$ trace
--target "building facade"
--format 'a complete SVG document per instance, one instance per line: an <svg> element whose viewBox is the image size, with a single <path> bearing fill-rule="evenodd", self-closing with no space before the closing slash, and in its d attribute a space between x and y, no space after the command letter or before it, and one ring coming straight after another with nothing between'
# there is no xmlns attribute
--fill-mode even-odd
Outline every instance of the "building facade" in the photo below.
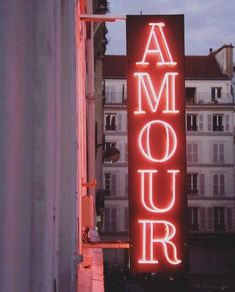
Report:
<svg viewBox="0 0 235 292"><path fill-rule="evenodd" d="M235 249L232 244L235 234L235 182L234 178L235 170L234 135L235 116L234 93L232 81L232 45L226 45L215 51L211 50L208 56L186 56L185 89L186 118L187 164L188 232L190 263L190 272L192 279L192 285L204 287L224 285L222 279L220 284L216 283L214 275L227 276L235 273L234 265L231 259L235 257ZM104 119L105 147L117 147L121 153L119 161L113 164L108 163L104 161L103 168L103 187L108 191L105 201L105 208L103 234L104 237L114 236L119 239L128 239L128 183L127 122L125 56L105 56L104 77L105 94ZM105 260L121 264L128 264L128 258L124 250L105 251ZM205 281L205 275L213 277L212 283ZM235 284L229 280L230 286ZM220 261L220 266L216 265Z"/></svg>

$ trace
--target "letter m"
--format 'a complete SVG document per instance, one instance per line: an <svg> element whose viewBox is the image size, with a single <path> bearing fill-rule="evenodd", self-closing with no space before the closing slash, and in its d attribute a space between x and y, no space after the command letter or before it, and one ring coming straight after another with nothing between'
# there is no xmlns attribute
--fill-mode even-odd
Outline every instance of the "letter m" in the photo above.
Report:
<svg viewBox="0 0 235 292"><path fill-rule="evenodd" d="M161 99L165 98L165 109L162 111L165 113L178 113L179 111L175 109L175 76L179 74L175 72L165 73L164 77L159 90L158 95L155 90L151 79L148 73L142 72L136 72L133 76L137 77L138 85L138 109L133 113L140 114L146 113L146 110L143 109L143 98L146 98L147 103L145 103L145 107L148 106L152 112L156 112L158 108Z"/></svg>

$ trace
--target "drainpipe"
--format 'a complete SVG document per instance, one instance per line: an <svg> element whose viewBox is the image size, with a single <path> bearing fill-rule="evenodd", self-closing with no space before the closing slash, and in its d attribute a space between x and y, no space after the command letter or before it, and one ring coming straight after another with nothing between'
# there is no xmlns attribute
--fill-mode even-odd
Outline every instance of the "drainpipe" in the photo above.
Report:
<svg viewBox="0 0 235 292"><path fill-rule="evenodd" d="M88 181L90 182L94 181L95 177L95 99L94 76L94 50L93 27L93 22L89 22L87 25L87 38L86 42L87 64L87 97L86 95L87 101L87 134L88 140L87 138L88 156ZM93 14L93 5L92 0L87 0L87 14ZM89 194L93 197L93 201L95 204L95 188L89 188ZM90 216L92 217L90 222L93 222L93 228L94 226L94 215L92 210Z"/></svg>

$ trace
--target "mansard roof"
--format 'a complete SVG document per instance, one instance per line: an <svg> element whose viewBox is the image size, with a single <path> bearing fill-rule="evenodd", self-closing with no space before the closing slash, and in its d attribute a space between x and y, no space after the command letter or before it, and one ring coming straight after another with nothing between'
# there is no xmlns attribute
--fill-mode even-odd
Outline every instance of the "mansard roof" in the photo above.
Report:
<svg viewBox="0 0 235 292"><path fill-rule="evenodd" d="M194 80L229 80L229 77L225 74L223 74L218 64L214 55L205 56L185 56L185 79ZM122 55L106 55L104 58L104 78L117 79L126 79L126 56Z"/></svg>

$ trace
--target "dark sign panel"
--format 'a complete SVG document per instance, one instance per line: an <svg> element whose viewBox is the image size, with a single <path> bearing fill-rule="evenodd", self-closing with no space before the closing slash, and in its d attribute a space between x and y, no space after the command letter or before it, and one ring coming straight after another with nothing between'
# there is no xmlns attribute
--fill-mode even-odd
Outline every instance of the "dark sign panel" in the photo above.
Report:
<svg viewBox="0 0 235 292"><path fill-rule="evenodd" d="M184 17L180 15L169 16L160 15L156 16L127 16L127 64L128 86L128 134L129 156L129 183L130 227L130 258L132 271L137 272L183 271L185 267L185 254L186 194L185 190L186 168L186 154L184 88Z"/></svg>

